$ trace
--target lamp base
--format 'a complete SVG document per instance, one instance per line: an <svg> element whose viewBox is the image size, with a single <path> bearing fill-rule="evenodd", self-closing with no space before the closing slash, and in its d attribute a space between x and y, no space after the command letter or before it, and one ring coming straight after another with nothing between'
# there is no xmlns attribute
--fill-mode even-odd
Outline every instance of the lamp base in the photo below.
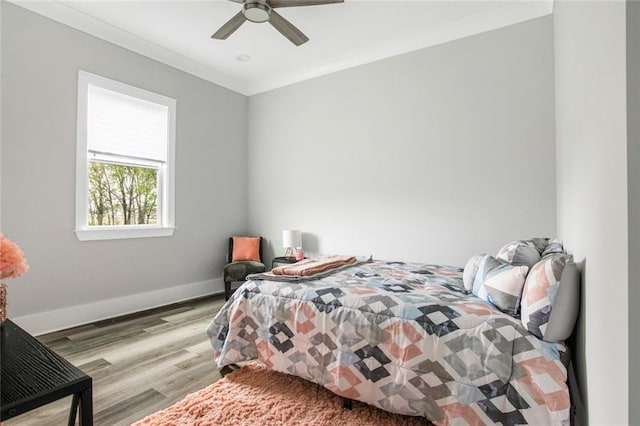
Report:
<svg viewBox="0 0 640 426"><path fill-rule="evenodd" d="M288 247L284 255L285 258L290 261L295 261L296 259L295 253L293 248L292 247Z"/></svg>

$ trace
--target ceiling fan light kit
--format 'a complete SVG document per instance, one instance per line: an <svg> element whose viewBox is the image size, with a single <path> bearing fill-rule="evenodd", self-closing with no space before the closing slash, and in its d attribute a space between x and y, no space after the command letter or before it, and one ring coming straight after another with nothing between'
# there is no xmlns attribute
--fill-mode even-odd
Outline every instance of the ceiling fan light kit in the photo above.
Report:
<svg viewBox="0 0 640 426"><path fill-rule="evenodd" d="M256 23L262 23L268 21L270 17L271 10L270 6L266 4L256 3L244 3L242 12L245 18L250 21Z"/></svg>
<svg viewBox="0 0 640 426"><path fill-rule="evenodd" d="M294 7L320 5L336 3L343 3L345 0L230 0L238 3L242 3L242 10L233 17L218 29L210 38L225 40L232 34L247 20L251 22L258 23L268 22L284 36L297 46L306 42L310 39L296 27L273 9L281 7Z"/></svg>

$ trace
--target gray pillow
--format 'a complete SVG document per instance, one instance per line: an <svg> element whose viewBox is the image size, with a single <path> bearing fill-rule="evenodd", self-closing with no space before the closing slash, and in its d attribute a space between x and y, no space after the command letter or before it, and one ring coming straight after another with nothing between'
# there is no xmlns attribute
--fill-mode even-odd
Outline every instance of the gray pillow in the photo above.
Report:
<svg viewBox="0 0 640 426"><path fill-rule="evenodd" d="M541 254L541 257L544 257L550 254L555 253L566 253L560 240L556 239L554 239L548 243L544 250Z"/></svg>
<svg viewBox="0 0 640 426"><path fill-rule="evenodd" d="M524 265L530 268L540 260L540 252L532 238L531 240L518 240L510 242L501 248L496 256L496 258L505 262L518 266Z"/></svg>
<svg viewBox="0 0 640 426"><path fill-rule="evenodd" d="M527 240L525 241L527 241L534 245L537 250L540 254L542 257L542 253L549 243L550 238L544 237L535 237Z"/></svg>

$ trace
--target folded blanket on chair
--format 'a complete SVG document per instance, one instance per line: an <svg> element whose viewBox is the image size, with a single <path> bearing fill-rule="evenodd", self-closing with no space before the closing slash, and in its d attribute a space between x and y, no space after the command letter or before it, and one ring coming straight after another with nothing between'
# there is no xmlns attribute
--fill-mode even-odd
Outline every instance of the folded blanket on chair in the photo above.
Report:
<svg viewBox="0 0 640 426"><path fill-rule="evenodd" d="M276 275L299 276L305 276L303 277L314 275L336 268L356 263L357 260L355 256L343 256L336 255L332 256L327 256L311 259L306 259L293 264L281 266L273 269L271 272Z"/></svg>

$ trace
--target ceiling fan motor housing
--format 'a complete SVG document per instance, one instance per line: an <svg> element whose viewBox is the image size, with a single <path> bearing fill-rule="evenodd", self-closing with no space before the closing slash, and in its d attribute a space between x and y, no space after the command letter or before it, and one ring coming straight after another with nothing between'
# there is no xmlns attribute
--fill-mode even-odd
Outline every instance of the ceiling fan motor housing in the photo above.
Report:
<svg viewBox="0 0 640 426"><path fill-rule="evenodd" d="M308 37L290 22L277 12L274 8L288 7L320 5L345 2L342 0L230 0L236 3L242 3L242 10L240 11L224 24L210 37L214 39L225 40L239 28L246 21L257 23L261 23L268 22L285 37L295 45L299 46L309 41Z"/></svg>
<svg viewBox="0 0 640 426"><path fill-rule="evenodd" d="M267 22L270 18L271 8L268 4L259 2L245 2L243 6L243 14L246 19L252 22L256 23L260 23Z"/></svg>

